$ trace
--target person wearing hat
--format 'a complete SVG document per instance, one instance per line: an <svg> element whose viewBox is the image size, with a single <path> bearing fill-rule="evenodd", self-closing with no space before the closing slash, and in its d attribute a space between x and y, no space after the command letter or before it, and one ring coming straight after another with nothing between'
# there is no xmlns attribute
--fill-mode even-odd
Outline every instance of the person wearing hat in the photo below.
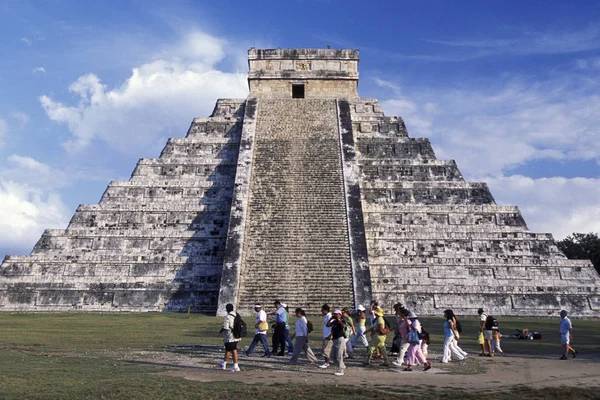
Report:
<svg viewBox="0 0 600 400"><path fill-rule="evenodd" d="M333 343L333 349L332 353L334 354L338 365L338 369L335 373L336 376L340 376L344 375L344 370L346 367L344 363L344 353L346 341L345 335L346 323L343 317L343 313L340 309L336 309L331 318L327 324L331 329L331 335Z"/></svg>
<svg viewBox="0 0 600 400"><path fill-rule="evenodd" d="M409 312L407 317L410 322L410 332L408 336L409 348L408 346L407 366L403 371L412 371L412 367L415 365L417 360L424 366L423 371L431 370L432 363L426 360L421 349L421 344L420 335L422 331L421 325L416 314L413 312Z"/></svg>
<svg viewBox="0 0 600 400"><path fill-rule="evenodd" d="M368 348L368 357L366 361L363 361L363 364L370 365L374 353L378 350L384 360L383 366L388 366L388 356L385 342L390 329L386 327L383 311L379 306L372 311L375 317L373 327L371 328L372 336L371 342Z"/></svg>
<svg viewBox="0 0 600 400"><path fill-rule="evenodd" d="M570 320L567 316L568 312L565 310L561 310L559 314L561 318L559 327L559 331L561 339L561 344L564 348L564 352L560 359L565 361L569 352L572 352L574 359L578 352L570 345L572 338L572 324Z"/></svg>
<svg viewBox="0 0 600 400"><path fill-rule="evenodd" d="M353 339L351 343L352 347L355 348L359 339L361 341L365 348L368 348L369 343L365 335L366 329L366 308L362 305L357 306L357 325L356 334Z"/></svg>
<svg viewBox="0 0 600 400"><path fill-rule="evenodd" d="M274 332L273 337L273 347L272 352L278 356L284 356L285 354L286 341L285 338L285 328L287 321L287 314L285 309L282 305L281 301L277 300L274 303L276 310L268 314L276 317L275 323L276 323ZM280 346L281 351L277 352L277 350Z"/></svg>
<svg viewBox="0 0 600 400"><path fill-rule="evenodd" d="M261 342L265 352L264 357L269 357L269 350L267 338L268 325L266 312L262 308L261 304L258 303L254 305L254 309L257 314L255 324L255 334L252 342L245 354L246 356L250 356L258 342Z"/></svg>

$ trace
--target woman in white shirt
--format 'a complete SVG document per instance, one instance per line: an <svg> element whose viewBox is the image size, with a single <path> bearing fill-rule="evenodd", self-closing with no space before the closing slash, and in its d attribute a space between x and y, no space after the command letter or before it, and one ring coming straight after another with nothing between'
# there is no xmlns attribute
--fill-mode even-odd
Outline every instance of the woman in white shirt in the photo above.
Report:
<svg viewBox="0 0 600 400"><path fill-rule="evenodd" d="M305 316L305 311L301 308L297 308L294 313L298 319L295 326L295 331L290 338L295 339L294 351L289 363L296 364L297 362L301 351L304 351L311 364L316 364L318 361L312 350L308 344L308 322Z"/></svg>

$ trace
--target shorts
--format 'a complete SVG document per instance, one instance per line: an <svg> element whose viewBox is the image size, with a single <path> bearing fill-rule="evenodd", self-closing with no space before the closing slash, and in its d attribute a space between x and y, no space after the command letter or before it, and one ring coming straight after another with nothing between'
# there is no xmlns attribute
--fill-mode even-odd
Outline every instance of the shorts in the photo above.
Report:
<svg viewBox="0 0 600 400"><path fill-rule="evenodd" d="M225 349L227 352L231 352L237 350L237 341L233 341L235 342L228 342L224 343L225 347Z"/></svg>
<svg viewBox="0 0 600 400"><path fill-rule="evenodd" d="M561 334L561 344L564 345L569 345L570 343L570 334L568 333L563 333L565 334Z"/></svg>
<svg viewBox="0 0 600 400"><path fill-rule="evenodd" d="M322 348L323 356L327 358L330 358L331 351L333 347L333 342L331 339L327 338L325 338L324 340L323 338Z"/></svg>
<svg viewBox="0 0 600 400"><path fill-rule="evenodd" d="M493 331L491 330L486 330L484 329L483 333L484 335L484 339L487 340L493 340Z"/></svg>

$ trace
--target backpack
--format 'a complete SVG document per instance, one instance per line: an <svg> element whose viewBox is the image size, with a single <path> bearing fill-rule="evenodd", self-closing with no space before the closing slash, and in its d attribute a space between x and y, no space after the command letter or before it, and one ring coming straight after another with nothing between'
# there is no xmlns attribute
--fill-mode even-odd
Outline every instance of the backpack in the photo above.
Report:
<svg viewBox="0 0 600 400"><path fill-rule="evenodd" d="M490 315L486 317L485 328L487 330L497 330L499 329L499 325L498 322L493 316Z"/></svg>
<svg viewBox="0 0 600 400"><path fill-rule="evenodd" d="M346 322L346 327L344 330L344 334L346 338L350 338L353 332L350 324L348 321L348 319L344 319L345 324Z"/></svg>
<svg viewBox="0 0 600 400"><path fill-rule="evenodd" d="M311 321L307 321L307 332L310 333L312 332L314 328L313 325Z"/></svg>
<svg viewBox="0 0 600 400"><path fill-rule="evenodd" d="M246 337L247 333L247 326L246 324L238 313L236 313L236 315L234 319L234 323L232 331L234 338L238 339L244 337Z"/></svg>
<svg viewBox="0 0 600 400"><path fill-rule="evenodd" d="M459 321L457 319L456 321L455 328L458 333L462 333L462 327Z"/></svg>

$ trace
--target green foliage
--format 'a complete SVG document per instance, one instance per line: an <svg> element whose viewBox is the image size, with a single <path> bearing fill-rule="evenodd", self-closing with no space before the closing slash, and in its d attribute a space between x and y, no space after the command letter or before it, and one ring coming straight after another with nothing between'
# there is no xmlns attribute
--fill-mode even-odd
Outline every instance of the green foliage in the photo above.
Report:
<svg viewBox="0 0 600 400"><path fill-rule="evenodd" d="M557 243L558 248L570 259L577 259L590 260L596 269L600 274L600 237L595 233L573 233Z"/></svg>

